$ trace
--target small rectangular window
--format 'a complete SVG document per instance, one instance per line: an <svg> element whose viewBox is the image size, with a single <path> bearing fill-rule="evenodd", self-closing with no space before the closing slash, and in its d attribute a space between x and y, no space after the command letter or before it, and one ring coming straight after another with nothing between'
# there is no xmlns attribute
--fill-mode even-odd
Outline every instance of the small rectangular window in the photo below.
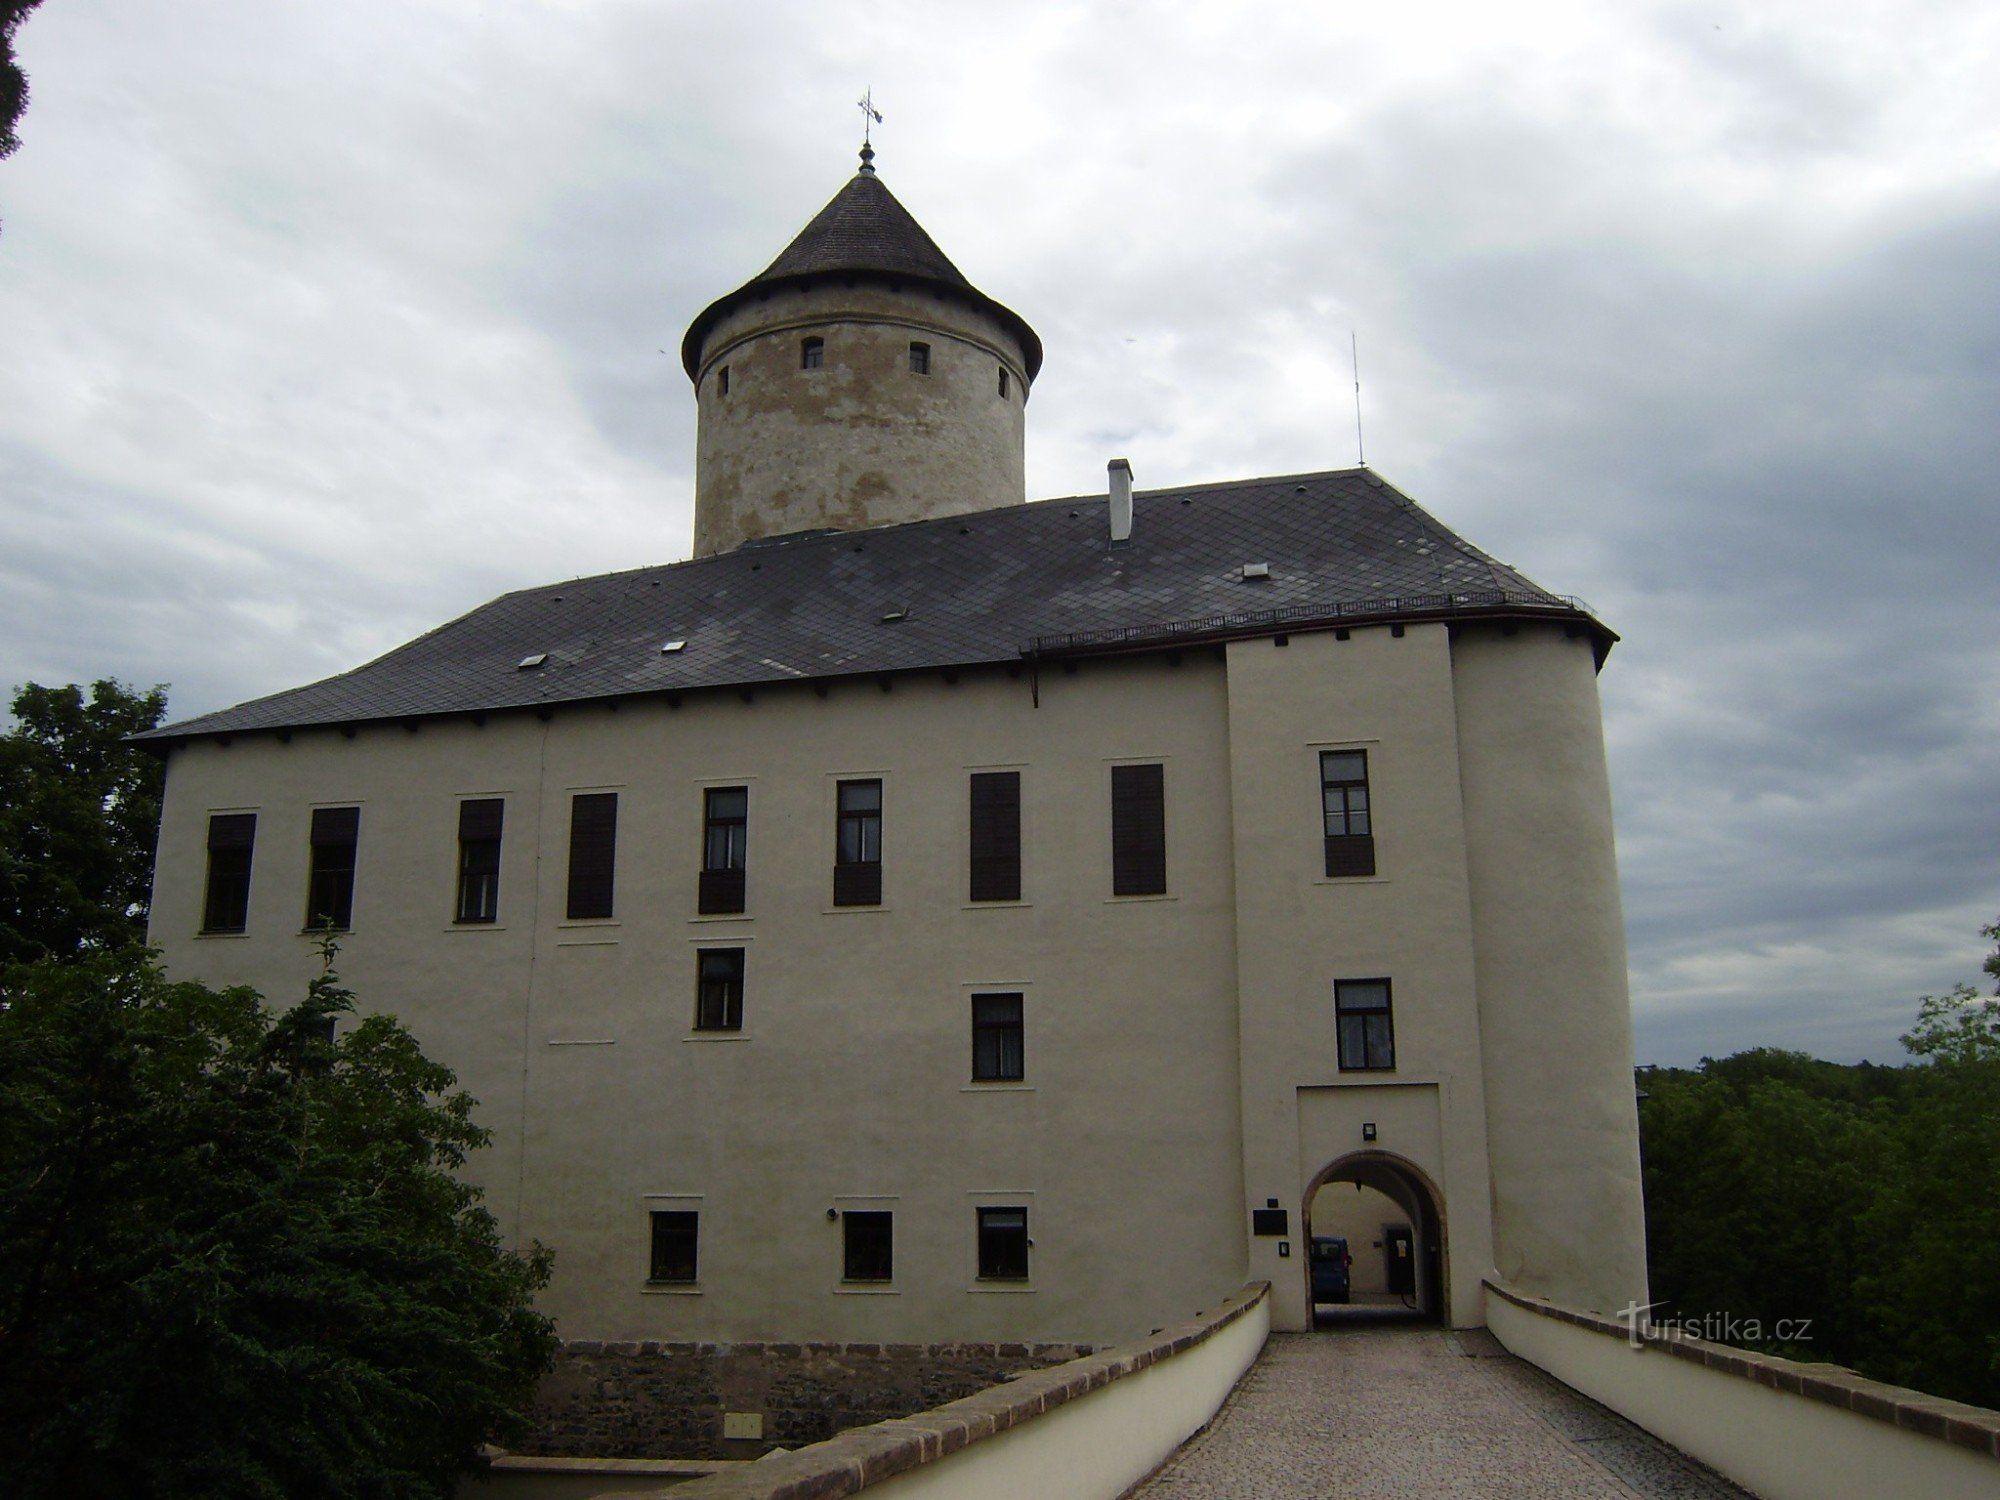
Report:
<svg viewBox="0 0 2000 1500"><path fill-rule="evenodd" d="M703 865L699 879L698 911L703 914L741 913L746 909L747 787L711 787L704 791Z"/></svg>
<svg viewBox="0 0 2000 1500"><path fill-rule="evenodd" d="M912 374L927 375L930 371L930 345L922 342L912 342L909 346L909 368Z"/></svg>
<svg viewBox="0 0 2000 1500"><path fill-rule="evenodd" d="M208 866L202 931L216 933L245 931L257 815L252 813L210 815L208 835Z"/></svg>
<svg viewBox="0 0 2000 1500"><path fill-rule="evenodd" d="M618 797L616 793L581 793L573 795L569 853L567 916L570 920L607 919L613 916L616 831Z"/></svg>
<svg viewBox="0 0 2000 1500"><path fill-rule="evenodd" d="M1020 774L1011 771L973 773L970 778L970 899L974 901L1013 901L1021 898Z"/></svg>
<svg viewBox="0 0 2000 1500"><path fill-rule="evenodd" d="M1167 890L1165 855L1163 765L1147 764L1112 767L1112 839L1114 895L1162 894Z"/></svg>
<svg viewBox="0 0 2000 1500"><path fill-rule="evenodd" d="M651 1213L651 1245L649 1281L665 1283L695 1283L698 1278L698 1240L699 1212L686 1210L656 1210Z"/></svg>
<svg viewBox="0 0 2000 1500"><path fill-rule="evenodd" d="M893 1213L888 1211L864 1211L850 1210L843 1213L843 1280L859 1282L888 1282L893 1280Z"/></svg>
<svg viewBox="0 0 2000 1500"><path fill-rule="evenodd" d="M978 1275L981 1280L1027 1280L1029 1273L1029 1244L1027 1228L1027 1211L1025 1207L982 1207L977 1209L978 1239Z"/></svg>
<svg viewBox="0 0 2000 1500"><path fill-rule="evenodd" d="M310 830L309 894L305 928L346 930L351 927L353 891L357 859L359 807L313 809Z"/></svg>
<svg viewBox="0 0 2000 1500"><path fill-rule="evenodd" d="M730 371L728 366L721 366L718 373L717 388L718 395L728 396L730 388Z"/></svg>
<svg viewBox="0 0 2000 1500"><path fill-rule="evenodd" d="M833 904L837 906L879 905L881 896L882 783L879 779L840 781L837 786L837 845Z"/></svg>
<svg viewBox="0 0 2000 1500"><path fill-rule="evenodd" d="M504 799L469 799L460 803L458 884L455 920L460 923L490 923L496 921Z"/></svg>
<svg viewBox="0 0 2000 1500"><path fill-rule="evenodd" d="M1320 752L1324 833L1324 871L1327 876L1373 876L1375 866L1366 751L1356 750Z"/></svg>
<svg viewBox="0 0 2000 1500"><path fill-rule="evenodd" d="M1386 979L1336 981L1335 986L1336 1014L1338 1033L1338 1064L1341 1070L1393 1070L1395 1066L1390 982Z"/></svg>
<svg viewBox="0 0 2000 1500"><path fill-rule="evenodd" d="M973 1055L972 1076L975 1081L1018 1081L1024 1078L1024 1035L1023 996L1018 993L975 994L971 997Z"/></svg>
<svg viewBox="0 0 2000 1500"><path fill-rule="evenodd" d="M1008 370L1003 366L998 369L998 378L997 385L998 395L1003 398L1008 397L1010 392L1010 376Z"/></svg>
<svg viewBox="0 0 2000 1500"><path fill-rule="evenodd" d="M810 337L801 342L801 369L822 369L824 360L824 339L817 337Z"/></svg>
<svg viewBox="0 0 2000 1500"><path fill-rule="evenodd" d="M742 1030L745 983L745 950L741 948L701 950L698 955L698 984L695 1029L701 1031L738 1031Z"/></svg>

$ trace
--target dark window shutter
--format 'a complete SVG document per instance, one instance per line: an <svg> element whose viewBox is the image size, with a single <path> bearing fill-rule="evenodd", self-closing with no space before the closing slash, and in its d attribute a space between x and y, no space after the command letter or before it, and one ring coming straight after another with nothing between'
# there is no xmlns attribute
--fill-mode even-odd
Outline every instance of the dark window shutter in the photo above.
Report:
<svg viewBox="0 0 2000 1500"><path fill-rule="evenodd" d="M313 846L350 845L358 841L359 807L324 808L313 808L310 835L310 841Z"/></svg>
<svg viewBox="0 0 2000 1500"><path fill-rule="evenodd" d="M698 913L703 914L723 914L742 913L746 908L746 872L741 868L730 870L704 870L699 873L698 890Z"/></svg>
<svg viewBox="0 0 2000 1500"><path fill-rule="evenodd" d="M1112 821L1113 887L1115 895L1161 894L1167 890L1165 853L1163 767L1158 763L1112 767Z"/></svg>
<svg viewBox="0 0 2000 1500"><path fill-rule="evenodd" d="M343 930L351 927L358 835L359 807L313 808L309 838L311 855L306 928L319 929L329 926Z"/></svg>
<svg viewBox="0 0 2000 1500"><path fill-rule="evenodd" d="M1008 901L1020 899L1020 778L1018 772L986 772L973 774L970 779L970 899L974 901Z"/></svg>
<svg viewBox="0 0 2000 1500"><path fill-rule="evenodd" d="M572 920L610 918L613 914L617 797L615 793L576 794L572 800L567 916Z"/></svg>
<svg viewBox="0 0 2000 1500"><path fill-rule="evenodd" d="M460 803L459 837L464 841L497 840L501 838L504 808L504 799L471 799Z"/></svg>
<svg viewBox="0 0 2000 1500"><path fill-rule="evenodd" d="M1347 876L1372 876L1375 872L1374 840L1371 834L1351 834L1347 835L1330 835L1325 837L1325 873L1328 877Z"/></svg>
<svg viewBox="0 0 2000 1500"><path fill-rule="evenodd" d="M881 904L882 868L879 863L837 864L834 870L834 906L867 906Z"/></svg>
<svg viewBox="0 0 2000 1500"><path fill-rule="evenodd" d="M230 849L251 849L254 843L257 815L253 813L211 815L209 822L208 845L209 850Z"/></svg>
<svg viewBox="0 0 2000 1500"><path fill-rule="evenodd" d="M209 822L207 887L205 892L203 930L211 932L240 932L246 930L250 876L257 817L254 813L211 815Z"/></svg>

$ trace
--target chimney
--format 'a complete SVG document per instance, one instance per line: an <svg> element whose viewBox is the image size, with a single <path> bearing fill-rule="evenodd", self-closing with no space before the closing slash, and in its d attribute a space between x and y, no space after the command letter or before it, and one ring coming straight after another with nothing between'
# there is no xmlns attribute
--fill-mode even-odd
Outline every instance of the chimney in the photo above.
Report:
<svg viewBox="0 0 2000 1500"><path fill-rule="evenodd" d="M1110 461L1108 465L1109 485L1109 513L1110 541L1117 542L1128 540L1131 536L1133 520L1132 475L1130 462L1122 457Z"/></svg>

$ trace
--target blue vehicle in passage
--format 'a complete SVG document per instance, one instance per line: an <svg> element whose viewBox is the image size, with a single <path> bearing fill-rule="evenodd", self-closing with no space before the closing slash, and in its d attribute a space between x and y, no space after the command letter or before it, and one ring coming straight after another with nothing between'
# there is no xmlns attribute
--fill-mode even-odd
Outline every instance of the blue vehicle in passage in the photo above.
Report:
<svg viewBox="0 0 2000 1500"><path fill-rule="evenodd" d="M1336 1236L1313 1236L1310 1243L1310 1271L1312 1299L1314 1303L1344 1304L1350 1302L1350 1269L1352 1261L1345 1238Z"/></svg>

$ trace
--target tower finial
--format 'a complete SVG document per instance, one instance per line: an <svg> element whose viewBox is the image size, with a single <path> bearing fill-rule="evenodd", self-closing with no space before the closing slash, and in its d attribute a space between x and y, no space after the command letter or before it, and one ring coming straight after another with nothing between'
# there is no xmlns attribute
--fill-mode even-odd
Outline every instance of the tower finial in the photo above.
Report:
<svg viewBox="0 0 2000 1500"><path fill-rule="evenodd" d="M884 116L872 105L872 83L857 104L864 114L864 140L860 151L861 165L858 172L865 175L874 175L873 159L874 153L871 142L872 124L882 122Z"/></svg>

